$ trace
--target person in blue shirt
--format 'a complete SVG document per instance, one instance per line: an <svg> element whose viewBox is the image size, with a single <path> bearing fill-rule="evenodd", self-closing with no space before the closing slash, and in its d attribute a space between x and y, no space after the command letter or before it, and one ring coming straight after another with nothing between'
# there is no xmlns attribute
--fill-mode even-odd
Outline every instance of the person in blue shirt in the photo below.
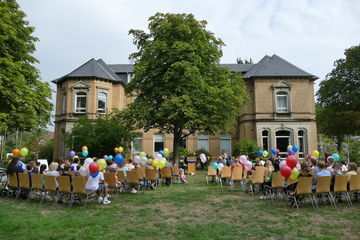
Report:
<svg viewBox="0 0 360 240"><path fill-rule="evenodd" d="M316 190L316 186L318 178L322 176L331 176L330 172L325 169L326 166L324 161L319 161L317 162L317 166L319 170L319 171L314 177L313 183L312 186L312 190L314 191ZM321 194L317 196L318 198L318 203L323 203L322 195ZM324 202L327 203L329 202L329 199L328 199Z"/></svg>

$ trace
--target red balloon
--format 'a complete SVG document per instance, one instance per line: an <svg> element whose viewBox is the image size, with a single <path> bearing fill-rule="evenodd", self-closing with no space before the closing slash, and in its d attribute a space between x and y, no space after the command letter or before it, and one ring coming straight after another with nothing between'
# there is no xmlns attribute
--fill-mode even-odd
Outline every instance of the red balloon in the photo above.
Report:
<svg viewBox="0 0 360 240"><path fill-rule="evenodd" d="M276 154L279 154L280 152L280 150L278 149L276 149Z"/></svg>
<svg viewBox="0 0 360 240"><path fill-rule="evenodd" d="M282 175L283 176L287 179L289 178L292 172L292 169L286 164L282 166L281 165L280 172Z"/></svg>
<svg viewBox="0 0 360 240"><path fill-rule="evenodd" d="M287 157L286 160L286 164L292 169L296 166L298 162L297 158L293 155L291 155Z"/></svg>
<svg viewBox="0 0 360 240"><path fill-rule="evenodd" d="M89 166L89 169L90 173L94 174L99 170L99 166L97 162L91 162Z"/></svg>
<svg viewBox="0 0 360 240"><path fill-rule="evenodd" d="M308 154L307 157L308 160L310 160L310 158L314 155L312 154Z"/></svg>

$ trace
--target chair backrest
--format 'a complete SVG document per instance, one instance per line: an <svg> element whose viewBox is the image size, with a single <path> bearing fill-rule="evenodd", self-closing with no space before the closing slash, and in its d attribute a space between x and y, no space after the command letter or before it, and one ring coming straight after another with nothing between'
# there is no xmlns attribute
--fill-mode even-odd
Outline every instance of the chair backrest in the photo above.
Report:
<svg viewBox="0 0 360 240"><path fill-rule="evenodd" d="M234 181L243 180L243 167L234 167L232 171L232 174L231 179Z"/></svg>
<svg viewBox="0 0 360 240"><path fill-rule="evenodd" d="M56 191L56 187L55 176L49 175L44 175L44 179L45 185L44 190L51 191Z"/></svg>
<svg viewBox="0 0 360 240"><path fill-rule="evenodd" d="M342 171L342 174L347 175L345 174L349 171Z"/></svg>
<svg viewBox="0 0 360 240"><path fill-rule="evenodd" d="M145 169L145 176L146 180L152 181L156 181L156 170L154 169Z"/></svg>
<svg viewBox="0 0 360 240"><path fill-rule="evenodd" d="M293 179L289 178L287 180L287 185L290 185L294 183L298 182L298 177L297 179Z"/></svg>
<svg viewBox="0 0 360 240"><path fill-rule="evenodd" d="M270 177L271 171L265 169L265 173L266 171L265 175L267 179Z"/></svg>
<svg viewBox="0 0 360 240"><path fill-rule="evenodd" d="M356 175L352 175L350 181L350 191L360 191L360 174Z"/></svg>
<svg viewBox="0 0 360 240"><path fill-rule="evenodd" d="M336 175L334 185L334 192L347 192L347 190L348 176L346 175Z"/></svg>
<svg viewBox="0 0 360 240"><path fill-rule="evenodd" d="M176 164L174 164L173 167L173 172L174 176L179 176L179 166Z"/></svg>
<svg viewBox="0 0 360 240"><path fill-rule="evenodd" d="M119 171L117 171L117 173L118 181L122 183L123 184L125 184L124 172L121 170Z"/></svg>
<svg viewBox="0 0 360 240"><path fill-rule="evenodd" d="M331 176L320 176L319 178L318 176L316 187L316 193L328 193L330 192L330 188Z"/></svg>
<svg viewBox="0 0 360 240"><path fill-rule="evenodd" d="M161 177L164 178L171 178L171 169L169 167L165 167L161 169Z"/></svg>
<svg viewBox="0 0 360 240"><path fill-rule="evenodd" d="M208 170L207 175L210 176L216 176L217 175L216 168L215 170L212 166L208 166Z"/></svg>
<svg viewBox="0 0 360 240"><path fill-rule="evenodd" d="M19 185L20 188L30 188L30 184L29 177L27 173L18 173Z"/></svg>
<svg viewBox="0 0 360 240"><path fill-rule="evenodd" d="M71 188L70 177L68 176L61 176L57 177L57 178L59 186L58 191L61 192L71 193Z"/></svg>
<svg viewBox="0 0 360 240"><path fill-rule="evenodd" d="M43 174L33 174L31 175L32 183L32 189L41 190L43 190L42 175Z"/></svg>
<svg viewBox="0 0 360 240"><path fill-rule="evenodd" d="M258 170L255 170L252 175L252 183L255 184L259 184L264 182L264 170L262 169Z"/></svg>
<svg viewBox="0 0 360 240"><path fill-rule="evenodd" d="M108 183L108 187L111 188L116 188L116 184L115 173L105 172L104 175L105 182Z"/></svg>
<svg viewBox="0 0 360 240"><path fill-rule="evenodd" d="M296 195L304 195L311 194L312 192L312 186L313 178L311 177L299 177L297 186L297 190Z"/></svg>
<svg viewBox="0 0 360 240"><path fill-rule="evenodd" d="M225 166L222 168L221 174L221 178L231 178L231 167Z"/></svg>
<svg viewBox="0 0 360 240"><path fill-rule="evenodd" d="M137 171L138 176L138 180L141 181L142 181L144 176L145 176L145 167L141 167L139 168L133 169Z"/></svg>
<svg viewBox="0 0 360 240"><path fill-rule="evenodd" d="M247 170L245 169L243 169L243 177L244 181L246 179L248 179L249 175Z"/></svg>
<svg viewBox="0 0 360 240"><path fill-rule="evenodd" d="M130 184L138 184L138 172L135 170L131 170L133 171L127 171L127 183Z"/></svg>
<svg viewBox="0 0 360 240"><path fill-rule="evenodd" d="M265 172L266 167L262 166L257 166L256 165L255 170L263 170L261 171Z"/></svg>
<svg viewBox="0 0 360 240"><path fill-rule="evenodd" d="M282 188L284 187L285 179L281 174L282 173L278 173L274 172L272 176L272 180L271 185L272 188Z"/></svg>
<svg viewBox="0 0 360 240"><path fill-rule="evenodd" d="M60 177L63 173L63 171L57 171Z"/></svg>
<svg viewBox="0 0 360 240"><path fill-rule="evenodd" d="M75 171L69 171L69 175L70 174L73 176L75 176Z"/></svg>
<svg viewBox="0 0 360 240"><path fill-rule="evenodd" d="M16 173L13 173L8 175L8 179L9 183L8 182L9 187L16 188L18 188L19 184L18 186L19 183L18 178Z"/></svg>
<svg viewBox="0 0 360 240"><path fill-rule="evenodd" d="M76 194L86 194L86 187L85 182L83 177L72 177L73 189L73 193Z"/></svg>

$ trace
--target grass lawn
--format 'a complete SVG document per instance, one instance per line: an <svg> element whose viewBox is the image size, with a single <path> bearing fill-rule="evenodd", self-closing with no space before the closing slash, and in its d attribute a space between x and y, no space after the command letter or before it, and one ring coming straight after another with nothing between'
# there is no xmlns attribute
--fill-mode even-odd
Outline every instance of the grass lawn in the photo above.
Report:
<svg viewBox="0 0 360 240"><path fill-rule="evenodd" d="M174 183L172 188L164 185L153 191L149 190L141 191L138 195L129 193L119 195L115 202L114 196L110 205L103 205L91 200L84 211L83 204L74 204L72 209L68 209L65 204L52 207L52 201L48 200L43 204L39 206L39 199L34 198L28 205L23 198L14 203L13 198L0 198L1 210L0 221L3 225L0 229L0 239L359 239L358 226L360 218L360 203L354 203L354 208L350 209L346 203L338 204L338 210L333 209L330 205L321 205L319 211L314 211L310 202L302 205L300 214L284 199L276 199L273 204L270 200L261 200L258 193L255 197L245 194L238 184L232 192L227 184L222 189L216 184L206 185L204 172L199 172L192 176L186 175L189 184L185 185Z"/></svg>

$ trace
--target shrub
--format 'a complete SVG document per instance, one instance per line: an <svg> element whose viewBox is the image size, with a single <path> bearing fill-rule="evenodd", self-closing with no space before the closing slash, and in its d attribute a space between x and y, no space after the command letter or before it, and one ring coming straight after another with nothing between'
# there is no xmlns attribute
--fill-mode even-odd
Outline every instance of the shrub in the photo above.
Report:
<svg viewBox="0 0 360 240"><path fill-rule="evenodd" d="M246 155L248 155L250 159L254 159L255 156L256 158L257 152L257 151L261 149L262 148L258 146L256 142L246 138L247 139L243 139L237 142L236 141L235 147L233 151L233 156Z"/></svg>

